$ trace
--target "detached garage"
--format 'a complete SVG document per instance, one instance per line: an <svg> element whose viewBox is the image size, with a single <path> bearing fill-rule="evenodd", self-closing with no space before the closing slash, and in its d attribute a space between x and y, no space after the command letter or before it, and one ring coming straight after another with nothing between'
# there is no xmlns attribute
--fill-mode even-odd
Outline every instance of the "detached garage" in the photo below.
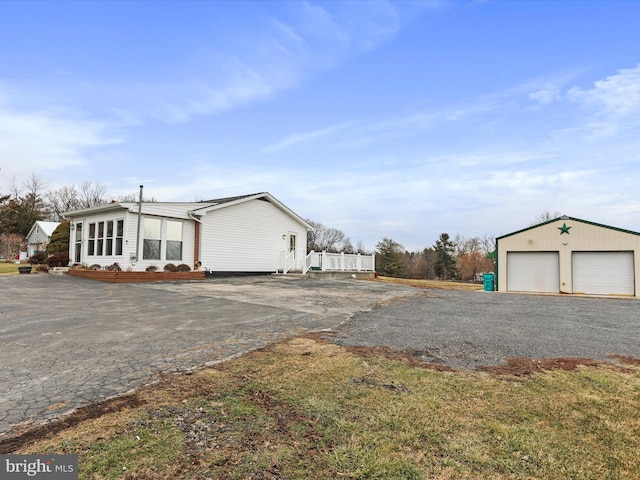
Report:
<svg viewBox="0 0 640 480"><path fill-rule="evenodd" d="M566 216L552 220L497 238L498 267L497 276L498 290L520 292L564 293L637 296L636 279L640 277L640 233L607 226Z"/></svg>

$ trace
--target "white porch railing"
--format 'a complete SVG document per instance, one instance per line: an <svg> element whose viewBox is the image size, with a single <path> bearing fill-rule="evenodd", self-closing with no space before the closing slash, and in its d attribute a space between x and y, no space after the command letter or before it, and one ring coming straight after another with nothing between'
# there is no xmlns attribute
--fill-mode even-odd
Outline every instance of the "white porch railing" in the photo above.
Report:
<svg viewBox="0 0 640 480"><path fill-rule="evenodd" d="M316 252L312 251L306 256L303 271L306 274L309 270L332 271L375 271L375 255L348 254L342 253L338 253Z"/></svg>
<svg viewBox="0 0 640 480"><path fill-rule="evenodd" d="M286 252L284 251L283 250L282 255L283 274L285 274L295 267L295 251Z"/></svg>

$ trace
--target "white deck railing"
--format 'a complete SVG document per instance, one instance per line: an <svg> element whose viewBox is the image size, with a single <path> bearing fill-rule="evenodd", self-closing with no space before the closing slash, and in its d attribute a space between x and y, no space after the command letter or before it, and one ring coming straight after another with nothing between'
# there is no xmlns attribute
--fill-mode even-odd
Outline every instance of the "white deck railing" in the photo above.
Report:
<svg viewBox="0 0 640 480"><path fill-rule="evenodd" d="M375 271L375 255L348 254L342 253L338 253L316 252L312 251L306 256L303 271L306 274L309 270L332 271Z"/></svg>

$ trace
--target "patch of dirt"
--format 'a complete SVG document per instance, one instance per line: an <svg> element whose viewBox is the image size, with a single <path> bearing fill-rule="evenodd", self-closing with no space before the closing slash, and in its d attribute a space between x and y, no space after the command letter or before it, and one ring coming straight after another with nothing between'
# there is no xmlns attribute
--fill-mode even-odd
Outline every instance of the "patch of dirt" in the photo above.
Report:
<svg viewBox="0 0 640 480"><path fill-rule="evenodd" d="M365 281L372 281L384 283L393 283L428 290L454 290L477 291L482 290L482 284L476 283L468 283L452 281L429 280L386 277L379 277L376 279L362 279Z"/></svg>
<svg viewBox="0 0 640 480"><path fill-rule="evenodd" d="M402 350L396 349L386 346L378 346L374 347L364 346L343 346L343 348L353 354L364 357L377 356L381 356L390 360L401 361L406 363L413 367L427 369L442 372L455 372L457 370L444 364L438 363L431 363L423 361L420 357L422 352L407 350Z"/></svg>
<svg viewBox="0 0 640 480"><path fill-rule="evenodd" d="M386 346L352 346L340 345L339 347L351 353L362 357L381 356L390 360L402 361L414 367L418 368L429 369L442 372L455 372L457 370L444 364L426 362L420 358L423 352L412 350L406 350L396 349ZM331 341L331 337L335 337L337 333L332 331L324 332L315 332L307 333L301 337L306 338L322 344L328 344L338 347L335 343Z"/></svg>
<svg viewBox="0 0 640 480"><path fill-rule="evenodd" d="M640 366L640 359L634 357L622 355L614 354L609 354L611 355L606 355L610 358L614 359L623 364L635 366Z"/></svg>
<svg viewBox="0 0 640 480"><path fill-rule="evenodd" d="M581 366L594 367L604 365L604 362L582 357L554 358L539 360L527 357L507 358L504 364L492 366L478 366L476 370L498 375L525 376L531 376L542 371L556 370L575 371Z"/></svg>
<svg viewBox="0 0 640 480"><path fill-rule="evenodd" d="M622 372L629 373L629 369L622 367L618 367L610 363L582 357L565 357L551 358L540 360L528 357L516 357L506 359L504 364L489 366L478 366L475 370L496 375L527 376L531 376L542 371L560 370L571 371L577 371L579 366L585 366L589 367L604 366L616 369ZM434 370L440 372L462 372L443 363L428 362L423 359L424 351L395 349L387 346L341 346L346 350L356 355L364 357L375 356L381 356L390 360L402 361L413 367ZM318 342L331 343L330 337L335 336L335 332L313 332L304 336ZM610 355L608 356L624 364L640 366L640 359L619 355Z"/></svg>
<svg viewBox="0 0 640 480"><path fill-rule="evenodd" d="M66 415L53 420L49 422L38 425L26 424L20 425L15 428L5 436L0 437L0 454L7 454L15 451L31 443L51 437L59 432L77 425L86 420L98 418L109 413L118 412L125 408L136 407L142 404L140 396L136 393L131 393L112 398L98 403L79 408Z"/></svg>

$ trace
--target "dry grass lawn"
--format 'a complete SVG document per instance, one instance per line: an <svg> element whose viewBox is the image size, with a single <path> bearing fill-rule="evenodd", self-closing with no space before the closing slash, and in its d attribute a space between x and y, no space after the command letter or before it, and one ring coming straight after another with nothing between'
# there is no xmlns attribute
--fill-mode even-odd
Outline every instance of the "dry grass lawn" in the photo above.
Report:
<svg viewBox="0 0 640 480"><path fill-rule="evenodd" d="M0 262L0 274L17 274L18 272L18 266L20 265L13 263L15 262Z"/></svg>
<svg viewBox="0 0 640 480"><path fill-rule="evenodd" d="M411 279L388 277L380 276L375 281L386 283L393 283L415 287L425 289L441 289L458 290L475 291L483 289L483 285L476 283L470 283L451 281L429 280Z"/></svg>

